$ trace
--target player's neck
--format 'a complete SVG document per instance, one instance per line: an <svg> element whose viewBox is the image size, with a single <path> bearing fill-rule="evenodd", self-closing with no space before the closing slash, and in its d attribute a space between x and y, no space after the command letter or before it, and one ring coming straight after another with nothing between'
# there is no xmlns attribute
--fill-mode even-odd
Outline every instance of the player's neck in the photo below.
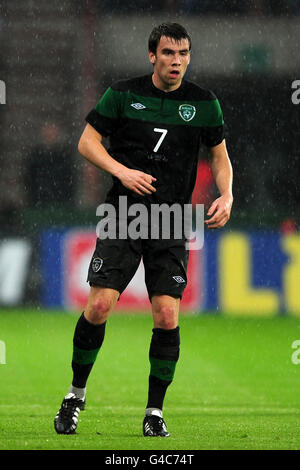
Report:
<svg viewBox="0 0 300 470"><path fill-rule="evenodd" d="M153 73L152 76L152 82L154 86L158 89L167 93L167 92L171 92L176 90L181 86L182 82L182 80L181 80L177 83L173 85L162 81L158 76Z"/></svg>

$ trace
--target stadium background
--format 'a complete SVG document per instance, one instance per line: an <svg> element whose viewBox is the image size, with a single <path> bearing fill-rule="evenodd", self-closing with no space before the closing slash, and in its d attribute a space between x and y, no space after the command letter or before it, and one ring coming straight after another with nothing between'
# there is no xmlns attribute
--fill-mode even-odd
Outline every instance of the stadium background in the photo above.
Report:
<svg viewBox="0 0 300 470"><path fill-rule="evenodd" d="M77 142L84 125L84 118L111 81L151 71L147 56L147 39L153 25L165 20L181 21L190 32L193 40L192 61L187 77L215 91L221 102L225 118L229 153L234 167L234 204L231 221L218 235L206 234L204 251L193 255L192 284L185 307L192 311L234 311L256 314L286 312L300 313L300 300L297 292L300 275L300 243L298 235L300 199L299 190L300 172L298 142L299 124L299 107L292 102L292 84L299 70L300 5L297 0L275 1L214 1L172 0L145 2L76 1L32 2L23 0L2 2L0 22L1 46L1 80L6 84L6 103L0 106L1 143L0 206L0 306L11 306L21 304L69 308L79 308L88 291L84 278L97 222L96 207L101 203L110 184L110 178L84 161L77 151ZM202 150L199 156L199 172L193 202L208 205L216 193L205 156ZM129 288L129 297L124 301L128 307L149 308L141 282L137 281ZM67 273L72 270L71 294ZM73 231L79 227L81 236ZM76 256L69 249L71 243Z"/></svg>

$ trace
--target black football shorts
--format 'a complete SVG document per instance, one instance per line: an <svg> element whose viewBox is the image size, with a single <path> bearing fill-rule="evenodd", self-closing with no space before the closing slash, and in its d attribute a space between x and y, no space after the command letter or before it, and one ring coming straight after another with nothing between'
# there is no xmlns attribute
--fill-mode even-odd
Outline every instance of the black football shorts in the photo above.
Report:
<svg viewBox="0 0 300 470"><path fill-rule="evenodd" d="M88 276L87 280L91 285L111 288L117 290L120 294L124 291L136 272L142 259L145 270L145 282L150 302L153 294L164 294L181 298L187 282L188 249L186 251L185 240L181 239L141 239L134 240L129 238L124 240L120 239L105 239L101 240L97 238L96 247L89 266Z"/></svg>

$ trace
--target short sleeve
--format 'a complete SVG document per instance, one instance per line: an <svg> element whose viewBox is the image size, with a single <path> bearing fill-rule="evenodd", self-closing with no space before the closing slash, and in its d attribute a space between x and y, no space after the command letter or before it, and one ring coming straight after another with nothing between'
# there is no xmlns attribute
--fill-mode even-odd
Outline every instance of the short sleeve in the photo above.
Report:
<svg viewBox="0 0 300 470"><path fill-rule="evenodd" d="M122 106L122 102L120 92L109 87L100 99L94 109L91 110L85 119L98 132L105 137L109 136L115 132L118 127Z"/></svg>
<svg viewBox="0 0 300 470"><path fill-rule="evenodd" d="M210 106L208 115L206 120L206 124L202 130L202 143L208 147L212 147L219 144L223 141L224 137L224 122L222 110L219 102L217 98L213 94L213 99Z"/></svg>

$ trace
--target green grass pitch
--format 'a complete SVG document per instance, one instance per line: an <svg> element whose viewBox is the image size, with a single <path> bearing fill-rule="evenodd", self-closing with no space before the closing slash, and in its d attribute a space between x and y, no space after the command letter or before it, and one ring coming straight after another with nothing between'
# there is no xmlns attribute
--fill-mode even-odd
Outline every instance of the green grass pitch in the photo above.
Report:
<svg viewBox="0 0 300 470"><path fill-rule="evenodd" d="M296 317L254 318L237 318L221 315L182 316L180 321L181 331L181 352L174 379L165 399L164 415L171 438L143 438L142 433L142 422L146 401L149 366L148 355L152 324L151 315L113 314L108 321L105 340L88 382L86 410L80 413L77 434L72 436L56 435L52 422L71 381L72 338L77 315L63 312L1 309L0 314L0 338L6 345L6 364L0 364L0 449L71 449L135 450L268 449L300 449L300 366L292 362L292 343L300 337L300 322Z"/></svg>

